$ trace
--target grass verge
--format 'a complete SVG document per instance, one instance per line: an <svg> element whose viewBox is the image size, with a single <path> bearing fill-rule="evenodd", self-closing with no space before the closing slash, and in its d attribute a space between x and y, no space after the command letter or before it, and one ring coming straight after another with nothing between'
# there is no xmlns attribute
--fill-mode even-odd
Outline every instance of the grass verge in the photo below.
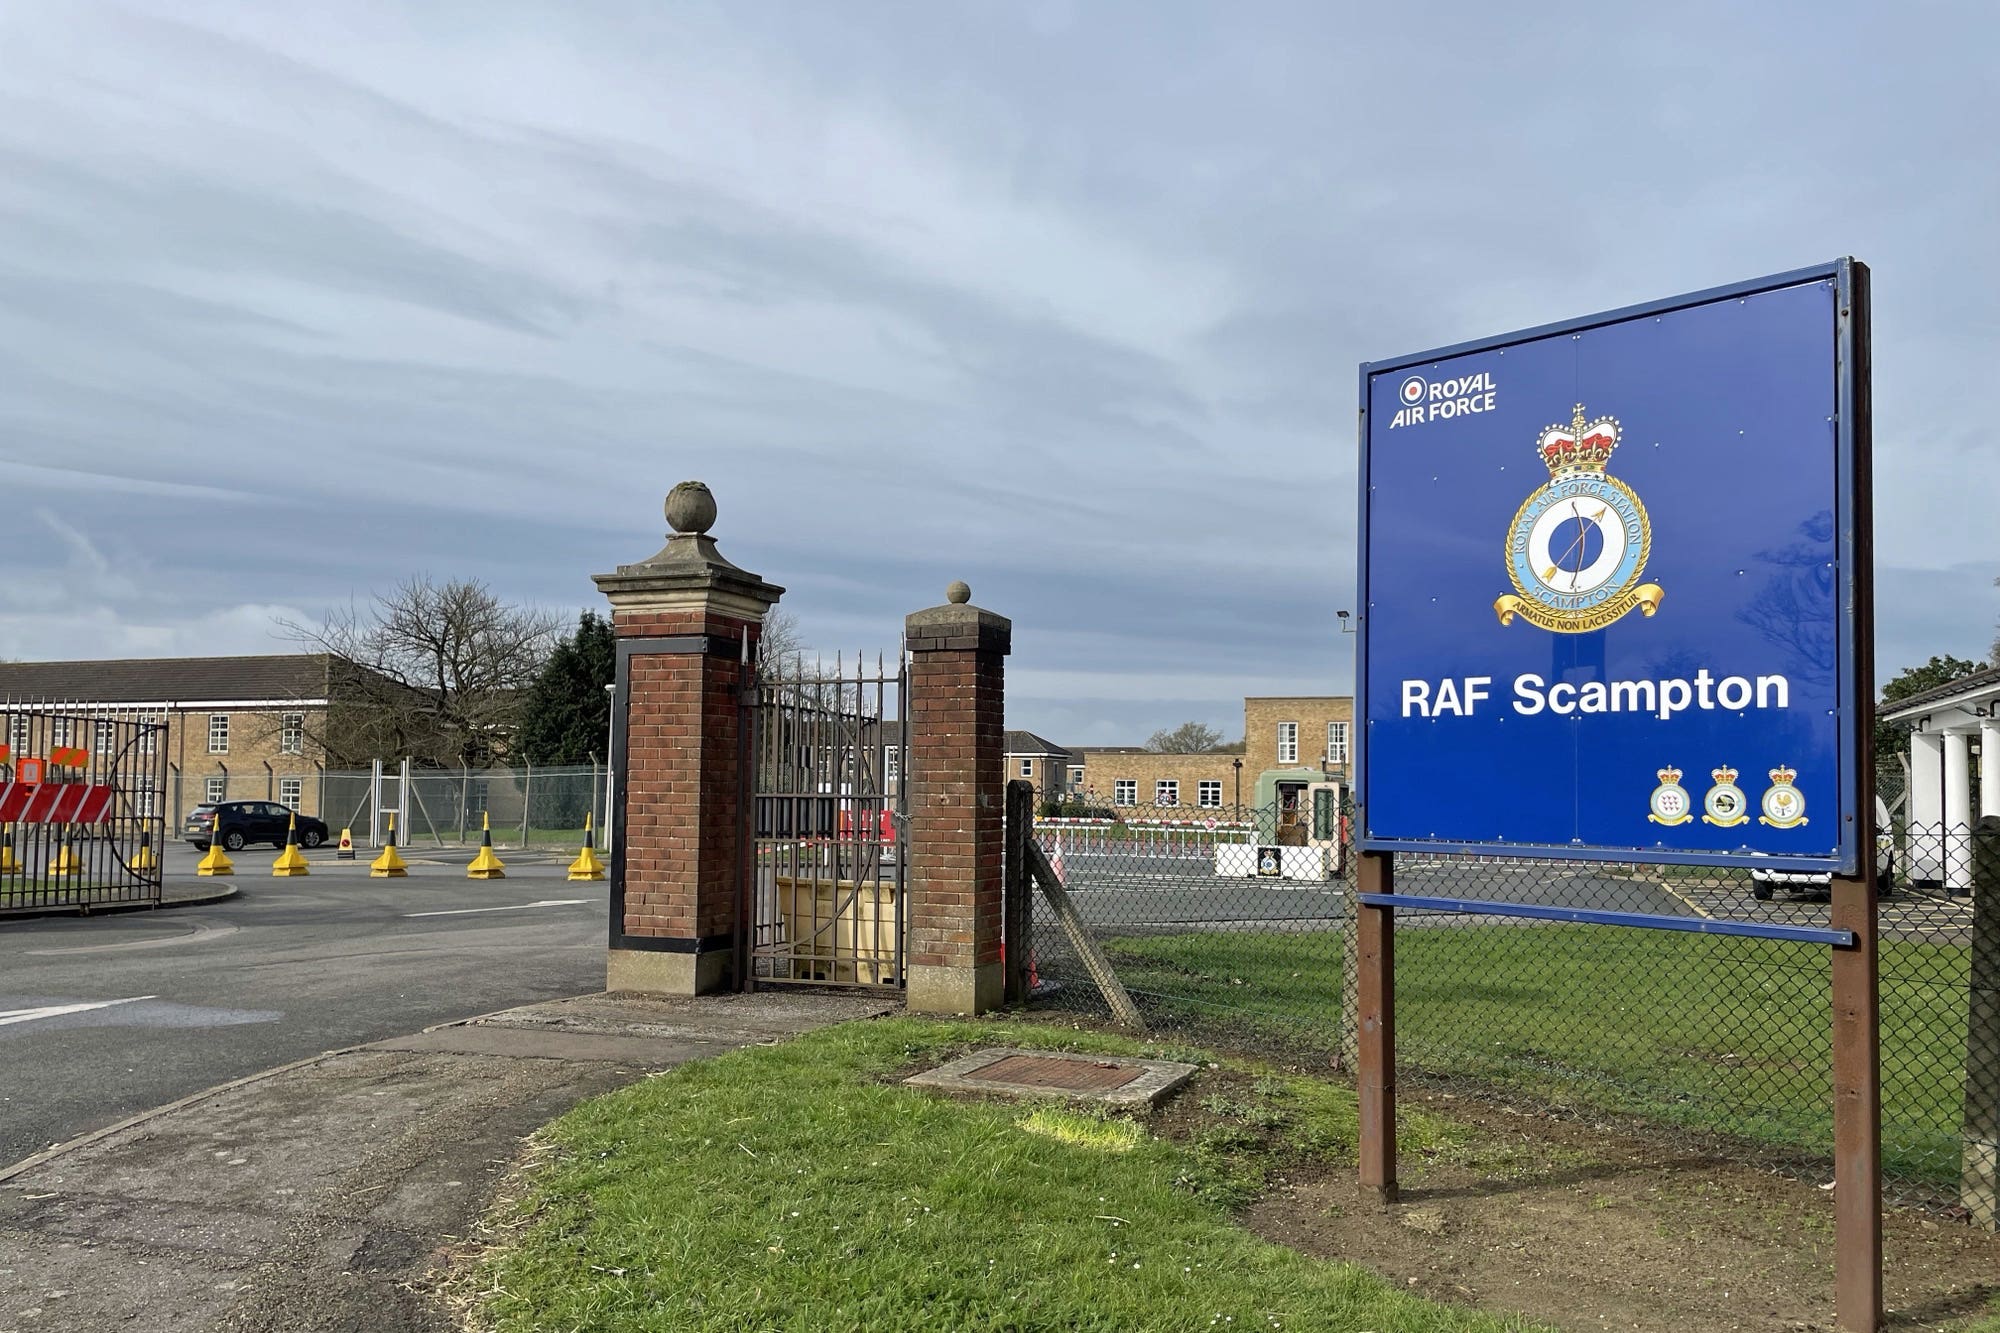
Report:
<svg viewBox="0 0 2000 1333"><path fill-rule="evenodd" d="M1526 1323L1424 1302L1349 1264L1320 1261L1260 1240L1231 1222L1228 1209L1256 1194L1286 1153L1334 1157L1351 1149L1355 1109L1350 1091L1305 1079L1219 1072L1190 1109L1200 1127L1179 1142L1109 1118L1044 1106L956 1100L899 1086L890 1076L984 1043L1139 1054L1126 1039L1036 1026L895 1019L833 1028L786 1043L696 1063L582 1106L544 1131L547 1154L501 1222L506 1236L473 1273L485 1321L498 1330L988 1329L1331 1330L1425 1333L1527 1329ZM1452 1151L1453 1134L1437 1122L1410 1115L1401 1129L1412 1152Z"/></svg>
<svg viewBox="0 0 2000 1333"><path fill-rule="evenodd" d="M1813 946L1579 926L1399 930L1397 940L1399 1055L1429 1073L1470 1077L1534 1094L1825 1156L1831 1153L1830 984L1825 952ZM1341 939L1338 932L1245 931L1109 940L1106 944L1126 984L1157 1012L1227 1023L1283 1045L1332 1049L1340 1032ZM1963 1080L1968 956L1964 947L1886 940L1881 946L1885 1168L1893 1175L1937 1184L1956 1180Z"/></svg>

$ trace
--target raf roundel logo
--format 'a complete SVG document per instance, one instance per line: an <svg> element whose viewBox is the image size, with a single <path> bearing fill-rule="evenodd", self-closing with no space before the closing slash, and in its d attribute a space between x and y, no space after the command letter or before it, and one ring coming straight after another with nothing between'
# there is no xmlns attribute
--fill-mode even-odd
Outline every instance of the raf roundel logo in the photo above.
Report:
<svg viewBox="0 0 2000 1333"><path fill-rule="evenodd" d="M1413 406L1423 401L1426 390L1426 381L1420 376L1412 375L1403 381L1399 390L1400 400L1405 407Z"/></svg>
<svg viewBox="0 0 2000 1333"><path fill-rule="evenodd" d="M1659 585L1640 582L1651 548L1650 522L1642 502L1627 484L1607 474L1607 464L1621 437L1617 419L1607 416L1587 421L1582 403L1576 405L1571 423L1547 426L1539 436L1538 451L1551 477L1520 506L1506 537L1506 559L1515 594L1500 597L1493 607L1503 627L1519 617L1542 629L1572 635L1605 628L1636 608L1651 617L1665 595Z"/></svg>

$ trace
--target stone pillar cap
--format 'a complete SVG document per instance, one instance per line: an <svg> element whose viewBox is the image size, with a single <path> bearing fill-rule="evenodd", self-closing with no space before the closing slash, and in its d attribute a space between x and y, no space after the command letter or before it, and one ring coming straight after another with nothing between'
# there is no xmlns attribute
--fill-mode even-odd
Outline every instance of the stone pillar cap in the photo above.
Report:
<svg viewBox="0 0 2000 1333"><path fill-rule="evenodd" d="M717 508L712 492L700 481L685 481L674 487L663 505L671 531L665 546L647 560L618 566L615 572L593 576L594 582L616 607L634 608L657 604L687 605L695 599L735 603L725 608L756 619L782 596L785 589L735 565L720 554L714 539L707 534L717 518Z"/></svg>
<svg viewBox="0 0 2000 1333"><path fill-rule="evenodd" d="M970 587L962 581L954 581L947 589L947 603L910 614L906 618L905 630L907 645L912 652L975 649L1006 655L1011 652L1011 620L994 612L970 604Z"/></svg>

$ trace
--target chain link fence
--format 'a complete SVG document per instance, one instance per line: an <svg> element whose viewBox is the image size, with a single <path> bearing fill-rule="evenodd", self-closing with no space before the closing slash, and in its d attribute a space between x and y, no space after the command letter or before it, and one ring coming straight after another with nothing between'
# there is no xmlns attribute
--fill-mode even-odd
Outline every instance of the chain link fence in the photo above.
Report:
<svg viewBox="0 0 2000 1333"><path fill-rule="evenodd" d="M1832 1148L1830 955L1823 945L1400 909L1396 916L1398 1076L1455 1083L1545 1105L1627 1115L1674 1133L1724 1137L1738 1153L1815 1176L1829 1174ZM1034 835L1068 887L1075 907L1151 1025L1302 1060L1352 1067L1354 981L1348 812L1331 828L1294 822L1279 846L1282 811L1233 811L1192 825L1175 811L1124 812L1095 822L1039 817ZM2000 1002L1992 993L2000 958L1990 959L1972 987L1973 899L1962 882L1909 874L1911 866L1970 864L1968 835L1929 839L1895 828L1885 838L1880 954L1884 1168L1890 1196L1901 1203L1957 1209L1967 1148L1991 1136L1966 1094L1969 1052L1978 1078L2000 1079ZM1399 854L1395 867L1397 893L1752 922L1828 926L1830 893L1824 879L1731 869ZM1037 1004L1102 1014L1103 1002L1039 894L1032 933Z"/></svg>
<svg viewBox="0 0 2000 1333"><path fill-rule="evenodd" d="M582 766L439 770L413 769L406 795L398 769L386 766L380 781L379 801L384 813L397 810L398 841L405 845L469 845L480 841L483 820L490 820L495 845L506 847L575 847L580 843L587 816L597 831L598 846L605 846L607 775L603 765ZM358 843L367 844L379 794L372 770L327 771L321 815L334 829L351 828Z"/></svg>

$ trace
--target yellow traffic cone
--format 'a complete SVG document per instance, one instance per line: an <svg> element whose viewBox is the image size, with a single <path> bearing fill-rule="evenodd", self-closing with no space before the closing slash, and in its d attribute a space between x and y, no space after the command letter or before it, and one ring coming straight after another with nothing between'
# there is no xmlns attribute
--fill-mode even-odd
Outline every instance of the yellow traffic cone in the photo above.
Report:
<svg viewBox="0 0 2000 1333"><path fill-rule="evenodd" d="M388 817L388 842L378 857L371 863L370 872L371 878L407 877L407 867L396 851L395 817L392 812Z"/></svg>
<svg viewBox="0 0 2000 1333"><path fill-rule="evenodd" d="M356 859L352 838L351 829L343 826L335 854L335 859L351 861Z"/></svg>
<svg viewBox="0 0 2000 1333"><path fill-rule="evenodd" d="M82 873L82 865L74 849L71 826L65 826L62 841L56 855L51 860L49 866L49 875L57 877L65 877L76 876Z"/></svg>
<svg viewBox="0 0 2000 1333"><path fill-rule="evenodd" d="M211 826L211 840L207 853L197 865L197 876L233 876L233 863L224 851L221 843L217 835L219 822L219 816Z"/></svg>
<svg viewBox="0 0 2000 1333"><path fill-rule="evenodd" d="M160 869L160 861L150 842L150 830L142 828L140 846L130 864L130 869L137 871L148 871Z"/></svg>
<svg viewBox="0 0 2000 1333"><path fill-rule="evenodd" d="M275 877L289 877L304 876L310 873L309 864L303 856L297 843L296 814L289 820L287 843L273 864L272 872Z"/></svg>
<svg viewBox="0 0 2000 1333"><path fill-rule="evenodd" d="M23 866L15 851L12 825L8 825L0 834L0 875L16 875L22 873Z"/></svg>
<svg viewBox="0 0 2000 1333"><path fill-rule="evenodd" d="M579 855L569 866L567 877L568 881L602 881L607 878L604 863L597 857L594 847L592 815L587 812L583 847Z"/></svg>
<svg viewBox="0 0 2000 1333"><path fill-rule="evenodd" d="M497 857L492 846L489 815L482 814L482 839L480 850L468 867L468 878L487 880L505 877L504 863Z"/></svg>

